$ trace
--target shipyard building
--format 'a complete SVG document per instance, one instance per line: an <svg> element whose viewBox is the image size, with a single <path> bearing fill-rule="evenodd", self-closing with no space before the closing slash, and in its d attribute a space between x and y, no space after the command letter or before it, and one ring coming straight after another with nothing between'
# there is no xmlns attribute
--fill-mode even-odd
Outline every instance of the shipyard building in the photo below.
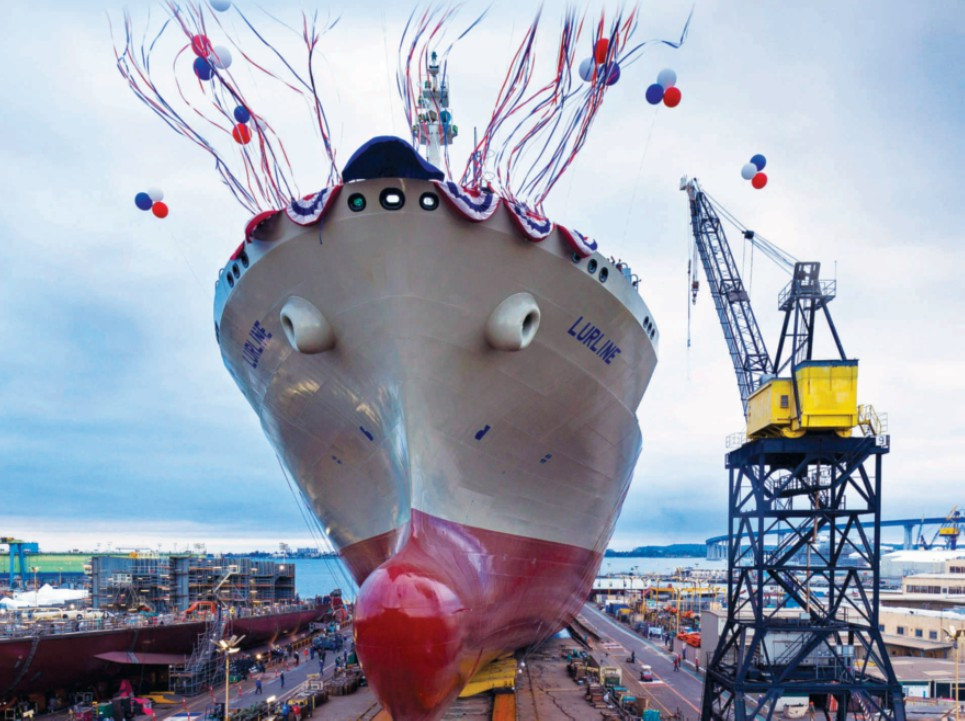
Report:
<svg viewBox="0 0 965 721"><path fill-rule="evenodd" d="M228 605L253 606L291 603L296 600L294 564L268 560L217 556L132 554L128 556L100 555L91 557L91 594L94 607L104 609L137 609L163 613L186 612L193 602L216 599Z"/></svg>

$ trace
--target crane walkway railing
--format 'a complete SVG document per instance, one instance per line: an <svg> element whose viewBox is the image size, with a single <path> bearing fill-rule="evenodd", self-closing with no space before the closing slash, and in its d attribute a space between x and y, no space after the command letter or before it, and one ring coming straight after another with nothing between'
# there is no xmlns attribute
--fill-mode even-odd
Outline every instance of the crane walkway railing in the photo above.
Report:
<svg viewBox="0 0 965 721"><path fill-rule="evenodd" d="M861 430L864 436L877 436L888 433L888 417L886 413L877 413L873 406L869 404L858 405L858 426Z"/></svg>

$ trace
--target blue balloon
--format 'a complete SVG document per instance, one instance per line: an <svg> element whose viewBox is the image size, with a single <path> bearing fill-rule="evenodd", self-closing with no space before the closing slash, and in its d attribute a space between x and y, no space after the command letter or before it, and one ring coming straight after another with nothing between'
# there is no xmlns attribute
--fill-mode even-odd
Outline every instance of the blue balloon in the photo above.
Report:
<svg viewBox="0 0 965 721"><path fill-rule="evenodd" d="M621 72L619 64L614 61L608 66L606 77L606 84L609 86L616 84L620 78Z"/></svg>
<svg viewBox="0 0 965 721"><path fill-rule="evenodd" d="M247 123L251 119L251 115L247 108L241 105L239 105L234 109L233 113L234 117L238 123Z"/></svg>
<svg viewBox="0 0 965 721"><path fill-rule="evenodd" d="M758 171L762 171L766 165L766 158L761 154L755 154L750 160L751 163L755 165Z"/></svg>
<svg viewBox="0 0 965 721"><path fill-rule="evenodd" d="M439 115L440 121L444 123L450 123L452 119L452 115L449 110L443 109Z"/></svg>
<svg viewBox="0 0 965 721"><path fill-rule="evenodd" d="M138 192L135 197L135 203L138 208L143 211L151 210L153 202L149 194L145 192Z"/></svg>
<svg viewBox="0 0 965 721"><path fill-rule="evenodd" d="M656 105L662 102L665 90L659 83L654 83L647 88L645 96L647 101L652 105Z"/></svg>
<svg viewBox="0 0 965 721"><path fill-rule="evenodd" d="M214 74L213 66L204 58L199 57L194 60L194 71L198 78L204 81L210 80Z"/></svg>

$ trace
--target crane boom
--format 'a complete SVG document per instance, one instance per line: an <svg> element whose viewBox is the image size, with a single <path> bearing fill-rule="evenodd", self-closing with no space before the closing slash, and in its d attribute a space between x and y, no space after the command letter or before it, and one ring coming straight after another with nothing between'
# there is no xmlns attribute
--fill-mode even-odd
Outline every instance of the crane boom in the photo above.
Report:
<svg viewBox="0 0 965 721"><path fill-rule="evenodd" d="M692 232L733 364L744 409L746 415L748 398L761 385L763 377L774 373L773 365L765 345L763 337L718 215L695 179L681 181L681 190L686 190L690 201Z"/></svg>

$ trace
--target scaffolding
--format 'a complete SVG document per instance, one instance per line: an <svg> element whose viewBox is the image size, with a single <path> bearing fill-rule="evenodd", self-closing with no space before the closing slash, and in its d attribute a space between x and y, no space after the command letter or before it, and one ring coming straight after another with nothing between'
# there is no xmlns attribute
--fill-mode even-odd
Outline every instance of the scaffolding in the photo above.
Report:
<svg viewBox="0 0 965 721"><path fill-rule="evenodd" d="M215 556L132 554L125 556L96 555L92 558L91 585L94 607L152 611L160 613L184 612L196 601L216 601L229 607L240 606L248 607L290 603L296 600L294 563L275 563L271 560Z"/></svg>
<svg viewBox="0 0 965 721"><path fill-rule="evenodd" d="M194 696L209 690L224 681L224 666L217 657L217 642L224 637L229 618L222 607L210 617L205 629L198 637L192 654L183 665L170 665L169 670L169 691L182 696Z"/></svg>

